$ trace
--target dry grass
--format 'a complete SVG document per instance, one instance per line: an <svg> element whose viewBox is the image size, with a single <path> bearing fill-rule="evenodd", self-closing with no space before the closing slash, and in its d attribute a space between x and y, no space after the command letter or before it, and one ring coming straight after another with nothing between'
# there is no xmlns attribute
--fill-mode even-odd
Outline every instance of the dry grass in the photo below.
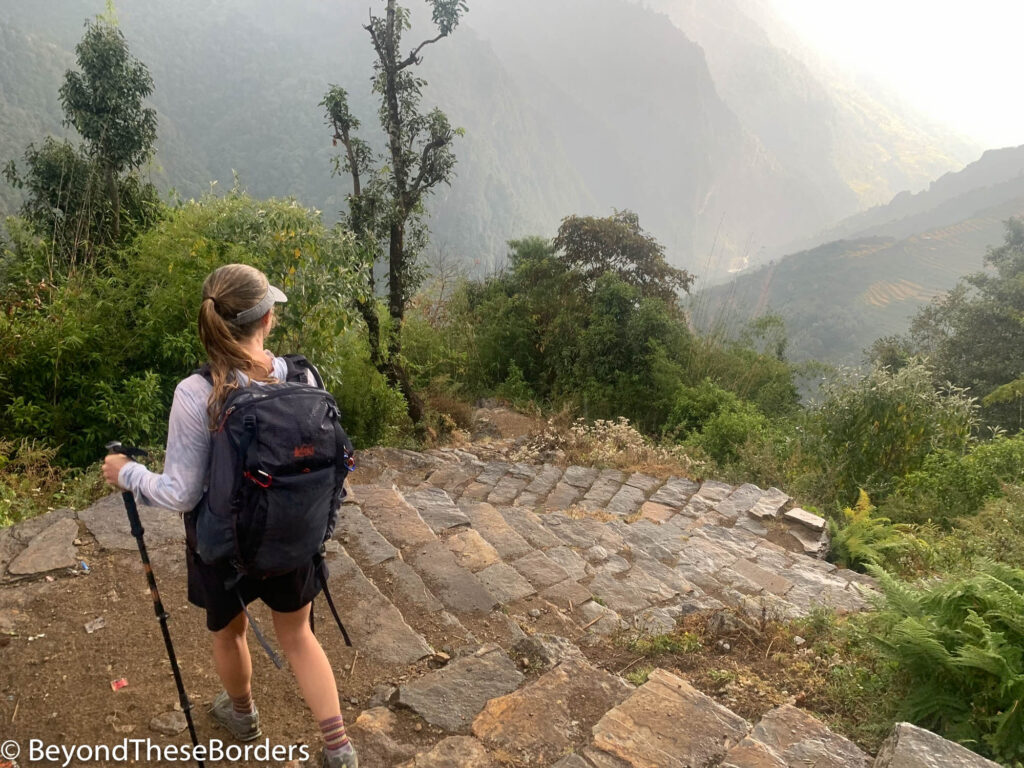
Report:
<svg viewBox="0 0 1024 768"><path fill-rule="evenodd" d="M705 465L689 455L680 447L667 447L654 444L633 427L628 419L598 420L591 424L579 418L567 425L565 415L550 418L542 430L533 436L510 456L513 460L536 462L558 457L560 463L612 468L633 472L642 472L656 476L682 475L693 478L704 476Z"/></svg>

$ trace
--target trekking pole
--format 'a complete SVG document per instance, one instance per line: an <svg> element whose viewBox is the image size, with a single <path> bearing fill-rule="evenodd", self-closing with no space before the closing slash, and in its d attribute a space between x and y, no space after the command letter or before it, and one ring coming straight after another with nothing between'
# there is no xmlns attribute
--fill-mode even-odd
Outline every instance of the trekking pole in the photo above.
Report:
<svg viewBox="0 0 1024 768"><path fill-rule="evenodd" d="M144 530L133 493L125 489L122 496L131 527L131 534L136 540L153 601L155 613L159 621L178 692L180 705L185 716L193 747L198 749L199 743L191 712L191 704L184 687L180 670L167 624L168 614L163 606L144 540ZM106 445L108 452L124 455L130 458L141 457L148 455L144 450L122 445L118 440ZM196 762L199 768L204 768L204 761L196 757Z"/></svg>

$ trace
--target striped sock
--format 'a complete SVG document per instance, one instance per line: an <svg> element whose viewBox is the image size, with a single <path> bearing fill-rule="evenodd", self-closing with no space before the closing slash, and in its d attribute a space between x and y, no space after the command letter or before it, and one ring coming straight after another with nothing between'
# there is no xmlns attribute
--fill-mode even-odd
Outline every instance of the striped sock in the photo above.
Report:
<svg viewBox="0 0 1024 768"><path fill-rule="evenodd" d="M252 700L251 689L241 696L238 697L230 696L232 703L234 712L240 714L251 714L255 708Z"/></svg>
<svg viewBox="0 0 1024 768"><path fill-rule="evenodd" d="M338 716L326 719L319 722L319 726L322 733L326 748L330 751L334 752L342 749L349 743L349 739L347 735L343 717L339 714Z"/></svg>

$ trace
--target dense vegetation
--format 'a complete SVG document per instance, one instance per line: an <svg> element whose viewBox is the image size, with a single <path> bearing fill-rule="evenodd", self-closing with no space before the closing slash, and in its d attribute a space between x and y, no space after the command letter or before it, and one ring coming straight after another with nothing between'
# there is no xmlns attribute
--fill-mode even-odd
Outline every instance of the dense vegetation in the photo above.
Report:
<svg viewBox="0 0 1024 768"><path fill-rule="evenodd" d="M421 198L405 197L402 212L393 208L409 187L389 186L378 198L351 197L349 215L335 226L294 200L258 200L240 190L187 202L164 202L138 174L152 147L154 116L142 107L148 75L110 18L89 25L61 97L68 123L83 141L39 138L6 173L24 194L19 216L7 219L0 257L0 523L11 522L58 503L82 503L99 490L94 463L112 437L158 448L165 437L167 411L176 383L203 359L194 328L201 281L217 265L239 261L256 265L290 294L275 339L278 351L301 351L317 361L344 409L347 426L359 446L440 441L467 422L468 402L487 395L546 414L609 420L634 439L685 453L699 473L782 487L830 518L836 562L880 575L887 602L865 631L897 684L888 688L860 656L849 658L841 685L866 687L880 697L906 691L903 713L1013 767L1022 760L1020 619L1024 602L1024 435L1019 431L1024 224L1011 220L1005 243L988 254L989 271L966 278L961 288L922 311L909 338L880 340L868 371L832 372L810 399L800 399L822 369L788 363L786 330L780 318L763 318L726 337L696 331L683 301L695 275L670 265L663 246L626 209L605 217L568 215L557 230L511 241L506 266L487 277L469 277L441 263L415 293L421 263L402 263L411 279L385 300L373 291L375 273L408 222L417 254L426 238ZM429 145L445 138L444 152L426 161L438 184L449 179L453 130L438 112L417 113L418 81L406 94L411 122ZM338 89L324 103L339 138L361 168L386 187L395 168L371 170L370 149L345 135L355 125ZM126 120L118 144L90 125L100 92ZM389 208L381 218L361 217L358 205L367 201ZM460 0L436 0L442 12L465 9ZM423 399L424 410L409 409L408 391ZM391 344L388 365L381 365L380 343ZM118 66L89 69L97 55ZM408 381L389 375L389 365L401 365Z"/></svg>

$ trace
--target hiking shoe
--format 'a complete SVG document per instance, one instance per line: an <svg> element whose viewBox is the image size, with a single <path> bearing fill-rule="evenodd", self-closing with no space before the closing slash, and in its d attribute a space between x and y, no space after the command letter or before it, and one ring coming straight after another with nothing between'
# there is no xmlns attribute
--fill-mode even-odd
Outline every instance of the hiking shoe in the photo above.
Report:
<svg viewBox="0 0 1024 768"><path fill-rule="evenodd" d="M230 732L233 737L239 741L246 742L257 739L262 735L259 723L259 715L255 707L251 713L239 713L235 711L230 696L223 690L215 699L209 711L214 720Z"/></svg>
<svg viewBox="0 0 1024 768"><path fill-rule="evenodd" d="M356 752L351 742L348 742L343 748L333 755L326 748L322 749L320 768L358 768L358 760Z"/></svg>

